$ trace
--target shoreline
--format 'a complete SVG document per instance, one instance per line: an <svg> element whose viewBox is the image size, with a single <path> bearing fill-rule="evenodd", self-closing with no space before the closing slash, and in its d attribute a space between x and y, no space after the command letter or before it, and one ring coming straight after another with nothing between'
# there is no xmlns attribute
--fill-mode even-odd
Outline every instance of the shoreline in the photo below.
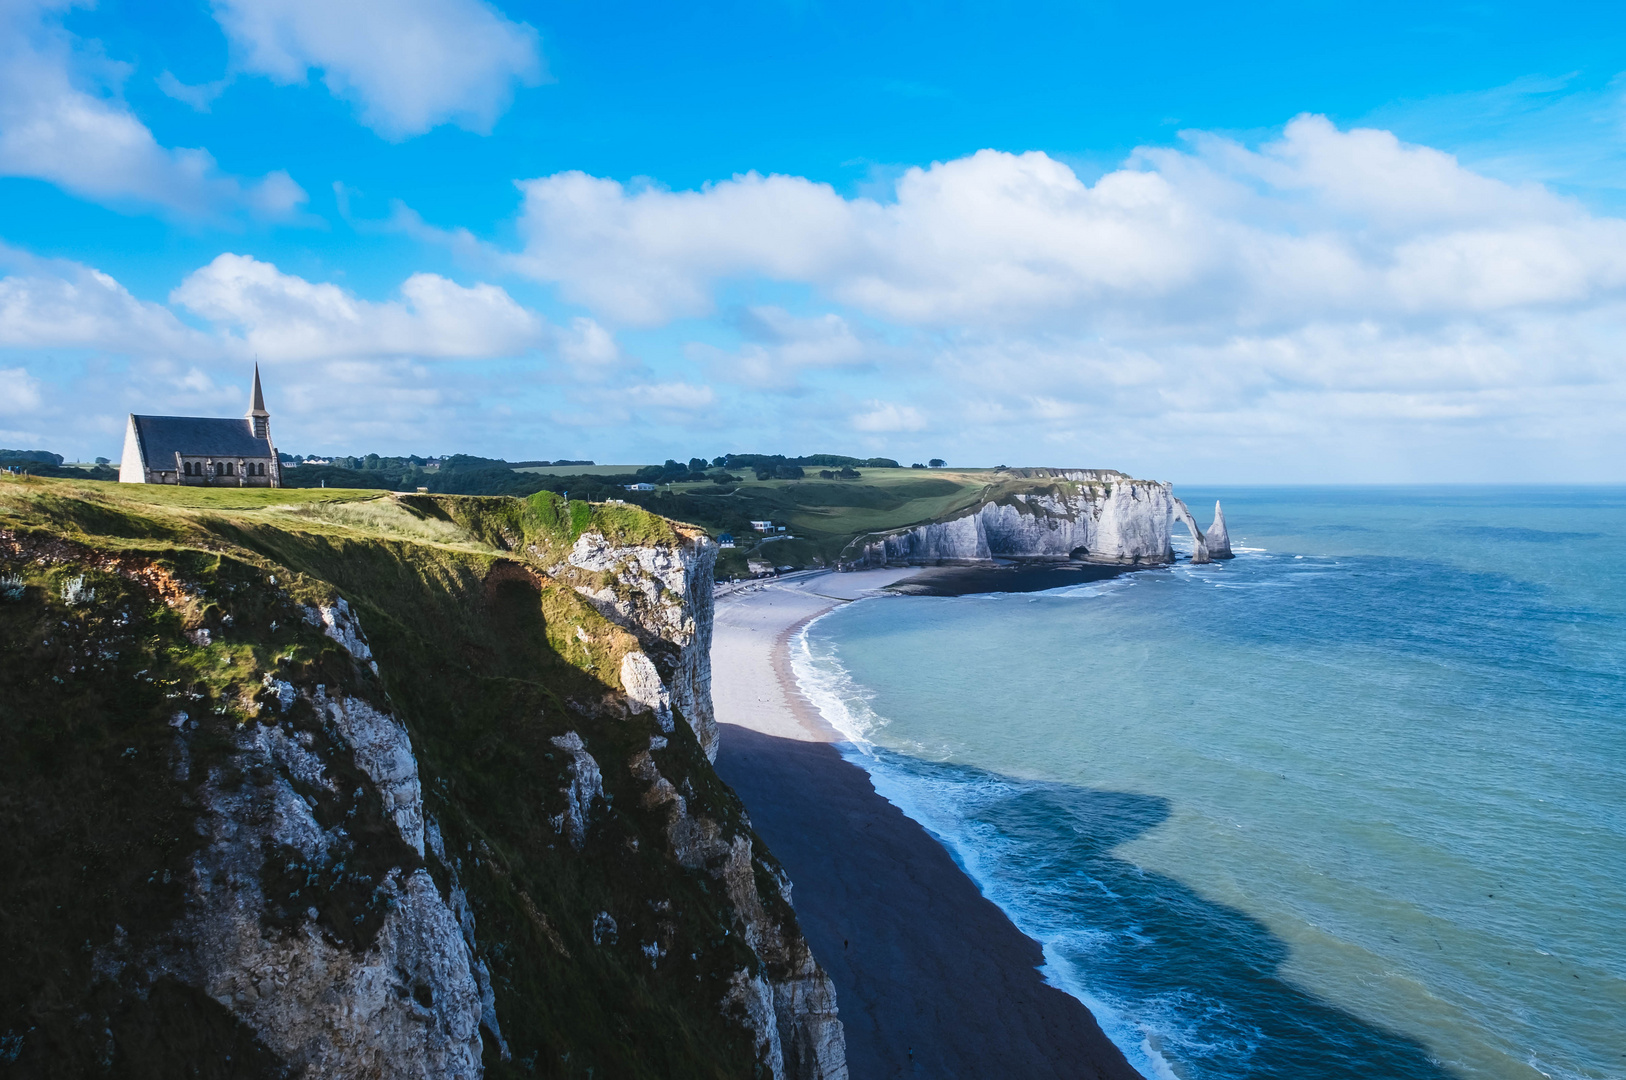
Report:
<svg viewBox="0 0 1626 1080"><path fill-rule="evenodd" d="M1014 926L923 827L877 793L866 771L841 756L843 739L802 693L791 666L790 643L808 622L841 604L876 592L917 572L912 568L781 579L718 596L713 647L713 686L721 737L716 769L744 800L754 826L794 882L792 900L807 939L836 985L838 1010L846 1031L850 1074L858 1080L891 1076L1139 1079L1081 1001L1042 979L1043 949Z"/></svg>

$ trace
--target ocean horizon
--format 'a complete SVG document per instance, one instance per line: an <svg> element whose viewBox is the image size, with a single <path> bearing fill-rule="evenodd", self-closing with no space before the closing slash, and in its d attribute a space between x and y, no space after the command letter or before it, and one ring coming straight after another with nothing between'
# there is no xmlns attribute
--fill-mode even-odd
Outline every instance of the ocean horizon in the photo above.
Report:
<svg viewBox="0 0 1626 1080"><path fill-rule="evenodd" d="M843 753L868 771L878 791L934 834L985 893L1044 948L1046 978L1086 1003L1133 1064L1149 1077L1605 1078L1626 1075L1626 661L1626 487L1326 486L1181 489L1202 524L1222 499L1238 558L1208 567L1186 562L1050 592L865 599L812 621L793 643L793 666L804 692L848 740Z"/></svg>

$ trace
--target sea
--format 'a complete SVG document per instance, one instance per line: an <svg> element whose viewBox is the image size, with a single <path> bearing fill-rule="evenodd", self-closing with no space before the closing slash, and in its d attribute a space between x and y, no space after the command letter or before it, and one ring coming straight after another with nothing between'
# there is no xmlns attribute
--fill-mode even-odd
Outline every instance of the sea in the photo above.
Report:
<svg viewBox="0 0 1626 1080"><path fill-rule="evenodd" d="M1189 1079L1626 1078L1626 488L1343 487L1181 490L1203 524L1222 499L1237 558L1220 564L1175 566L1047 592L861 599L814 621L793 644L793 665L804 691L849 740L843 752L869 772L878 791L931 832L992 901L1044 949L1046 979L1082 1000L1145 1077Z"/></svg>

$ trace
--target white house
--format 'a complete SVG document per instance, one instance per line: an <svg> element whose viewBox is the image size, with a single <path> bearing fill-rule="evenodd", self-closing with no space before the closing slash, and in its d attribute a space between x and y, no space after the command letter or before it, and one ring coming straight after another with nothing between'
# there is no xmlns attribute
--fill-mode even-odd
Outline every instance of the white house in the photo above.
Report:
<svg viewBox="0 0 1626 1080"><path fill-rule="evenodd" d="M752 520L750 523L754 530L762 533L772 532L774 527L772 521L764 521Z"/></svg>
<svg viewBox="0 0 1626 1080"><path fill-rule="evenodd" d="M625 485L625 489L629 491L652 491L656 490L656 486L651 483L638 483Z"/></svg>

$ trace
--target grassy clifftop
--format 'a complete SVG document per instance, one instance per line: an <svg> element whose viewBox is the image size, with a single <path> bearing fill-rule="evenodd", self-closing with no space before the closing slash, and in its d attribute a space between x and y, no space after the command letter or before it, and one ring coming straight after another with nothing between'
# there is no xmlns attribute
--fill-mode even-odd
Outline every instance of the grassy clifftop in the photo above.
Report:
<svg viewBox="0 0 1626 1080"><path fill-rule="evenodd" d="M679 864L667 843L671 813L624 764L644 755L721 836L753 840L752 870L763 905L796 937L774 865L683 721L663 740L653 713L631 708L619 685L620 659L639 643L548 572L589 529L624 544L676 543L681 527L635 507L566 503L547 491L527 499L384 495L326 490L205 490L0 478L0 856L9 870L0 880L0 1056L21 1074L280 1075L278 1062L226 1007L183 980L142 983L141 963L189 903L183 882L200 840L200 778L228 768L245 732L279 722L267 695L273 679L342 689L393 711L411 732L426 813L438 823L479 927L477 957L489 966L508 1059L485 1033L488 1076L745 1077L759 1070L751 1033L720 1007L734 973L761 969L713 866ZM345 875L304 882L324 932L340 942L377 922L376 897L350 880L414 861L390 835L367 778L344 775L356 859ZM603 769L603 791L584 850L564 843L558 822L572 783L571 758L555 740L575 731ZM299 614L342 595L358 613L378 666L376 675ZM196 726L185 770L176 765L178 709ZM438 888L450 889L449 867L429 861Z"/></svg>

